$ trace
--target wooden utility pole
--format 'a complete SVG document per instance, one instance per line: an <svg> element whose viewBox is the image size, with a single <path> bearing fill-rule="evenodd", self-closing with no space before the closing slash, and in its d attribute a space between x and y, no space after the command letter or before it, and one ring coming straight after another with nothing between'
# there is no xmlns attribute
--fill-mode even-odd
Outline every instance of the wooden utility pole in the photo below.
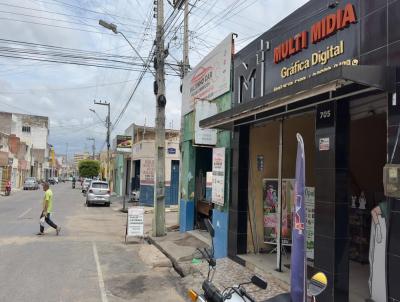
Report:
<svg viewBox="0 0 400 302"><path fill-rule="evenodd" d="M166 104L165 89L165 74L164 63L167 52L164 51L164 9L163 0L156 0L157 33L156 34L156 50L154 66L156 70L156 77L154 87L154 92L156 96L155 141L155 179L154 202L154 212L152 232L153 236L165 236L165 108Z"/></svg>

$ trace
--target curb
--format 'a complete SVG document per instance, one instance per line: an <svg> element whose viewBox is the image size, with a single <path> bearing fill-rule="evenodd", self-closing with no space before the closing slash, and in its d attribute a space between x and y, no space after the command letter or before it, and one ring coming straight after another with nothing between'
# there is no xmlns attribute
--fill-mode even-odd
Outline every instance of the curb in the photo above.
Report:
<svg viewBox="0 0 400 302"><path fill-rule="evenodd" d="M186 276L182 268L176 259L171 255L154 240L151 236L148 236L144 239L148 241L148 243L153 245L161 252L170 260L175 271L183 278Z"/></svg>

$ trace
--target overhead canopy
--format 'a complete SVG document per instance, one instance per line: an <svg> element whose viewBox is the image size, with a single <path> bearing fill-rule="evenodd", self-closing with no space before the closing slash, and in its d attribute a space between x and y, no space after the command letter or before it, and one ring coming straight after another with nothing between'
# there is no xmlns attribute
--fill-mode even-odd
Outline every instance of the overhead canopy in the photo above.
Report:
<svg viewBox="0 0 400 302"><path fill-rule="evenodd" d="M295 107L300 108L302 104L307 105L311 105L325 99L335 99L347 93L366 91L380 91L395 92L395 85L396 71L394 67L378 66L364 66L341 66L309 78L305 80L259 98L237 105L231 109L217 114L206 119L200 121L200 128L231 129L239 120L249 122L257 120L260 116L275 112L276 114L283 113L292 105L301 105Z"/></svg>

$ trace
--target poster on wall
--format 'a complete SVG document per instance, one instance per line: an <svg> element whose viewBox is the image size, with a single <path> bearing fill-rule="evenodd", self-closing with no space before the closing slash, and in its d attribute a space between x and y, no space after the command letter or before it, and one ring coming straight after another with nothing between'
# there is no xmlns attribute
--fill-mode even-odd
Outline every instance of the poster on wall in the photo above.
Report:
<svg viewBox="0 0 400 302"><path fill-rule="evenodd" d="M313 187L305 187L305 196L306 218L306 236L307 258L310 259L314 259L314 228L315 218L314 214L315 208L315 188Z"/></svg>
<svg viewBox="0 0 400 302"><path fill-rule="evenodd" d="M278 208L278 179L263 179L263 194L264 216L264 242L272 244L276 243L278 227L278 218L277 214ZM282 179L282 218L281 241L283 245L291 245L292 212L294 201L294 187L295 179Z"/></svg>
<svg viewBox="0 0 400 302"><path fill-rule="evenodd" d="M263 202L264 224L264 242L269 243L276 243L277 234L276 229L277 231L277 218L278 196L278 179L263 179Z"/></svg>
<svg viewBox="0 0 400 302"><path fill-rule="evenodd" d="M282 231L281 229L282 234L281 236L282 244L286 245L290 245L292 240L292 213L294 206L294 197L295 179L283 179L282 182Z"/></svg>
<svg viewBox="0 0 400 302"><path fill-rule="evenodd" d="M141 162L141 165L140 169L141 173L140 178L140 184L143 185L152 185L154 184L155 170L155 163L153 159L143 159L139 162Z"/></svg>
<svg viewBox="0 0 400 302"><path fill-rule="evenodd" d="M200 101L196 101L195 108L195 144L202 145L215 145L217 142L217 129L206 129L200 128L199 124L201 120L205 119L213 115L217 114L217 107L216 103L211 102L207 101L202 101L198 100Z"/></svg>
<svg viewBox="0 0 400 302"><path fill-rule="evenodd" d="M213 50L183 79L182 90L182 102L181 111L183 116L193 111L196 100L212 100L230 90L231 62L233 43L232 34L230 34Z"/></svg>
<svg viewBox="0 0 400 302"><path fill-rule="evenodd" d="M222 206L224 205L224 199L225 177L225 148L213 148L212 169L212 203Z"/></svg>

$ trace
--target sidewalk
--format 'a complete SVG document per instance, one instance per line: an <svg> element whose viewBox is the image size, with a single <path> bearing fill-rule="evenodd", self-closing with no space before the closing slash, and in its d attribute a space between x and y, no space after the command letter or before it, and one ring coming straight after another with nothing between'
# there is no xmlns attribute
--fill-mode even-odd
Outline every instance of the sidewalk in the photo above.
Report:
<svg viewBox="0 0 400 302"><path fill-rule="evenodd" d="M149 242L156 246L159 250L169 258L176 271L182 276L186 285L187 289L192 288L201 292L201 284L206 277L208 272L208 265L196 248L210 247L210 238L207 233L196 231L181 233L177 230L167 232L166 236L160 237L153 237L149 235ZM251 269L243 266L226 257L217 260L216 270L213 282L221 291L227 287L250 281L251 277L256 274L268 282L268 286L266 290L262 290L253 285L245 286L249 294L253 296L256 301L261 301L275 296L278 294L288 291L288 285L271 274L256 268ZM170 215L169 219L172 220L174 215ZM178 213L171 213L175 214L177 219Z"/></svg>

